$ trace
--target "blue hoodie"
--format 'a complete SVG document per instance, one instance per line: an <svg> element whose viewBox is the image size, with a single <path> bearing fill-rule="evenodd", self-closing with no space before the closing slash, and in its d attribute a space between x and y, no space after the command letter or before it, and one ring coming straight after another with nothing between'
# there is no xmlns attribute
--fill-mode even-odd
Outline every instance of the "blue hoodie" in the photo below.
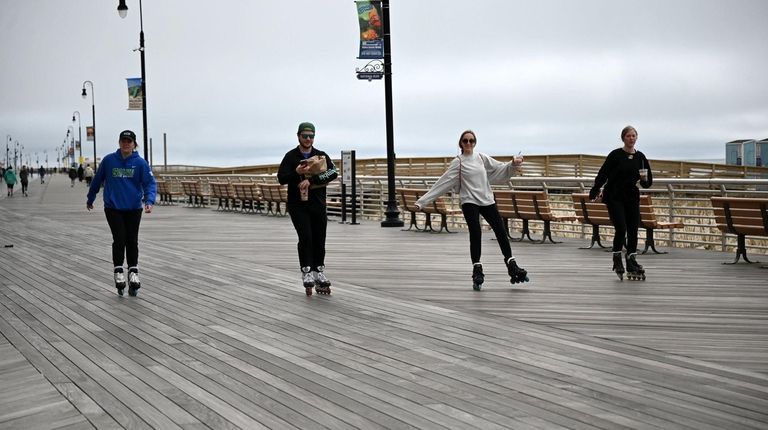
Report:
<svg viewBox="0 0 768 430"><path fill-rule="evenodd" d="M104 207L120 210L141 210L144 204L154 205L156 196L156 182L148 163L135 152L124 159L119 149L114 153L105 156L94 177L87 196L87 204L92 205L101 186L104 182Z"/></svg>

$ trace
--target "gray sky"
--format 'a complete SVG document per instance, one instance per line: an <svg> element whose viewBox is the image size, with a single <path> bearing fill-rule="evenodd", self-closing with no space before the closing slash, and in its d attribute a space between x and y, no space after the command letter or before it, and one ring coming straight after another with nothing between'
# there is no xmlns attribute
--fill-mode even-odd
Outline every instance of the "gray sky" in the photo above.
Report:
<svg viewBox="0 0 768 430"><path fill-rule="evenodd" d="M638 147L651 158L692 159L724 158L724 142L744 138L768 139L768 58L765 47L768 36L768 0L645 0L439 1L391 0L395 144L398 157L456 154L459 133L469 127L478 133L478 151L499 155L574 153L603 154L620 145L619 130L630 123L639 130ZM168 133L169 163L229 166L279 162L285 152L296 144L296 126L303 120L317 125L316 146L336 157L342 149L356 149L358 158L386 156L383 81L357 81L354 70L367 62L357 59L358 33L355 5L351 0L222 0L217 2L143 1L146 51L149 136L154 139L155 163L162 163L162 135ZM79 97L84 79L94 82L99 157L117 149L117 134L127 127L142 136L141 111L127 111L126 77L140 77L139 42L138 0L127 0L128 18L119 19L116 0L0 0L0 137L10 134L28 153L48 151L49 164L55 165L55 148L63 143L74 110L81 112L83 128L91 122L90 100ZM88 142L83 155L94 151Z"/></svg>

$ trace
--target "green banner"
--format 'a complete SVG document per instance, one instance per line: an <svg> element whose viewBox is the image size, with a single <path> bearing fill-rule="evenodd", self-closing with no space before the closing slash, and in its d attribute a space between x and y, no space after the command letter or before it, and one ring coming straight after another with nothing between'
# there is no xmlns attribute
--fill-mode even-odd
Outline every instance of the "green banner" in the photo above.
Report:
<svg viewBox="0 0 768 430"><path fill-rule="evenodd" d="M128 92L128 110L142 110L143 95L142 88L142 78L127 78Z"/></svg>

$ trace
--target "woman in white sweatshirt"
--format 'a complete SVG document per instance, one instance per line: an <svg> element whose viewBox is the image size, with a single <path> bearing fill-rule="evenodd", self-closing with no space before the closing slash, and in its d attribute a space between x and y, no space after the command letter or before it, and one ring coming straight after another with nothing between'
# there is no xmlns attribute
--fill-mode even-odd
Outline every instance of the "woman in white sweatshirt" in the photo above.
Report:
<svg viewBox="0 0 768 430"><path fill-rule="evenodd" d="M474 151L477 141L475 133L469 129L461 134L459 142L461 153L451 163L446 171L426 194L416 201L416 206L421 209L442 195L451 190L458 190L463 213L469 229L471 258L473 265L473 289L480 290L484 279L480 258L482 233L480 223L480 214L494 231L510 275L510 282L514 284L528 281L527 271L517 265L513 256L502 219L499 213L490 184L495 183L505 183L512 175L514 166L522 165L523 157L519 156L507 163L500 162L487 155Z"/></svg>

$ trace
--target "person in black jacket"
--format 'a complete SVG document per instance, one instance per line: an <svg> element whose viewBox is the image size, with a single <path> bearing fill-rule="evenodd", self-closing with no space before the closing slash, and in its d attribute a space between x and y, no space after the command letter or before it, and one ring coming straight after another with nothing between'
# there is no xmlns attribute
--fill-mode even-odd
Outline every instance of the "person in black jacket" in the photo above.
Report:
<svg viewBox="0 0 768 430"><path fill-rule="evenodd" d="M601 199L607 206L615 231L612 250L613 254L613 269L619 278L623 280L624 268L621 256L622 247L626 244L626 270L629 279L645 279L645 272L642 266L637 263L636 258L640 217L638 180L643 188L649 188L653 182L651 167L645 155L635 149L637 138L637 132L633 126L626 126L621 132L623 147L613 150L606 158L595 179L594 185L590 191L590 197L593 201Z"/></svg>
<svg viewBox="0 0 768 430"><path fill-rule="evenodd" d="M313 147L315 135L315 126L307 121L298 126L298 146L285 154L278 171L278 183L288 186L287 210L298 235L298 252L303 284L307 295L311 295L313 286L318 294L330 294L331 283L324 274L325 264L325 247L327 223L326 202L326 185L338 177L338 173L330 157L324 152ZM310 158L315 156L325 158L326 171L311 174Z"/></svg>

